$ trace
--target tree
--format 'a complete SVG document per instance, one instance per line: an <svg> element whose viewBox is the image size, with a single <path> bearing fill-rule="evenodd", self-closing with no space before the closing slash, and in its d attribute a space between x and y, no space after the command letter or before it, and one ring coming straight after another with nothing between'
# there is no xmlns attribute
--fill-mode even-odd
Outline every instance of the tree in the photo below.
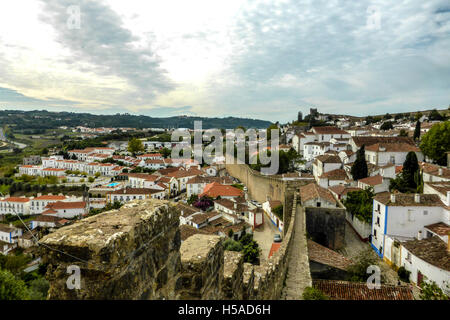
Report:
<svg viewBox="0 0 450 320"><path fill-rule="evenodd" d="M24 281L16 278L12 273L6 270L0 269L0 300L25 300L29 299L29 293Z"/></svg>
<svg viewBox="0 0 450 320"><path fill-rule="evenodd" d="M128 146L128 151L132 153L134 155L139 152L143 152L145 149L143 144L141 140L136 138L133 138L129 141Z"/></svg>
<svg viewBox="0 0 450 320"><path fill-rule="evenodd" d="M450 120L445 122L437 123L423 136L421 141L420 148L424 155L425 155L431 159L436 163L443 166L447 165L447 157L446 152L450 151Z"/></svg>
<svg viewBox="0 0 450 320"><path fill-rule="evenodd" d="M414 140L418 140L420 138L421 126L421 122L418 120L417 120L414 133L413 138Z"/></svg>
<svg viewBox="0 0 450 320"><path fill-rule="evenodd" d="M351 169L351 173L353 178L355 181L361 179L366 178L368 175L368 170L367 163L365 159L365 146L363 145L357 152L356 160L355 161Z"/></svg>
<svg viewBox="0 0 450 320"><path fill-rule="evenodd" d="M169 149L165 147L160 150L161 155L165 158L168 158L171 154L171 150L169 150Z"/></svg>
<svg viewBox="0 0 450 320"><path fill-rule="evenodd" d="M313 287L306 287L304 291L302 296L304 300L329 300L329 297L327 296L321 291L320 290Z"/></svg>
<svg viewBox="0 0 450 320"><path fill-rule="evenodd" d="M381 125L380 129L386 131L384 130L388 130L393 129L393 125L391 121L387 121L385 122Z"/></svg>
<svg viewBox="0 0 450 320"><path fill-rule="evenodd" d="M369 223L372 221L373 198L374 194L372 188L366 188L368 189L349 192L343 204L350 213L355 216L360 220Z"/></svg>
<svg viewBox="0 0 450 320"><path fill-rule="evenodd" d="M278 218L283 219L283 205L279 205L272 209L272 211Z"/></svg>
<svg viewBox="0 0 450 320"><path fill-rule="evenodd" d="M433 109L430 113L428 117L429 120L433 121L437 120L438 121L442 121L444 119L442 115L435 109Z"/></svg>
<svg viewBox="0 0 450 320"><path fill-rule="evenodd" d="M445 295L441 288L434 282L433 281L429 282L424 281L421 285L422 293L421 291L420 298L423 300L449 300L449 296Z"/></svg>
<svg viewBox="0 0 450 320"><path fill-rule="evenodd" d="M401 129L399 135L401 137L407 137L408 135L409 134L405 131L407 130Z"/></svg>
<svg viewBox="0 0 450 320"><path fill-rule="evenodd" d="M420 120L418 119L422 118L423 114L421 112L417 112L419 113L416 113L414 117L415 119L416 120Z"/></svg>
<svg viewBox="0 0 450 320"><path fill-rule="evenodd" d="M358 255L353 263L347 268L348 280L354 282L366 282L369 276L370 278L370 273L367 273L368 268L373 265L377 265L377 258L374 253L370 248L363 251ZM381 274L381 282L384 282L383 274Z"/></svg>
<svg viewBox="0 0 450 320"><path fill-rule="evenodd" d="M401 175L404 180L407 187L413 189L417 189L417 183L416 178L419 167L418 161L415 152L411 151L407 155L405 160L403 164L403 167Z"/></svg>
<svg viewBox="0 0 450 320"><path fill-rule="evenodd" d="M243 250L243 246L240 242L236 241L234 241L230 236L230 239L225 240L223 246L224 244L224 250L241 252ZM231 228L230 231L232 231Z"/></svg>

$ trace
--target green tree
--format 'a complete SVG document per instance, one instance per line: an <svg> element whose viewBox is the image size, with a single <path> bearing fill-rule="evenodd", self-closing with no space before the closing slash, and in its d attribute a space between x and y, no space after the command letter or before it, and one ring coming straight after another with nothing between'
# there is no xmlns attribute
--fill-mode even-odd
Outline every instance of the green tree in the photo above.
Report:
<svg viewBox="0 0 450 320"><path fill-rule="evenodd" d="M23 280L17 279L10 271L0 269L0 300L25 300L29 299L29 292Z"/></svg>
<svg viewBox="0 0 450 320"><path fill-rule="evenodd" d="M306 287L304 291L302 296L304 300L329 300L329 297L327 296L321 291L320 290L313 287Z"/></svg>
<svg viewBox="0 0 450 320"><path fill-rule="evenodd" d="M403 167L401 175L407 187L413 189L417 189L417 183L416 178L419 167L418 161L415 152L411 151L407 155L405 160L403 164Z"/></svg>
<svg viewBox="0 0 450 320"><path fill-rule="evenodd" d="M283 205L280 205L272 209L272 211L278 218L283 219Z"/></svg>
<svg viewBox="0 0 450 320"><path fill-rule="evenodd" d="M403 129L401 129L399 135L401 137L407 137L408 135L407 131Z"/></svg>
<svg viewBox="0 0 450 320"><path fill-rule="evenodd" d="M373 199L374 194L373 192L373 188L366 188L368 189L348 192L347 196L343 203L346 208L348 212L355 216L360 220L371 224L372 219Z"/></svg>
<svg viewBox="0 0 450 320"><path fill-rule="evenodd" d="M449 300L449 296L445 295L441 288L440 289L436 283L432 281L431 282L423 281L421 285L422 293L421 291L420 298L423 300Z"/></svg>
<svg viewBox="0 0 450 320"><path fill-rule="evenodd" d="M137 153L142 152L145 150L144 146L141 140L136 138L133 138L129 141L128 146L128 151L132 153L134 155Z"/></svg>
<svg viewBox="0 0 450 320"><path fill-rule="evenodd" d="M434 121L442 121L444 119L442 115L435 109L433 109L430 113L428 117L429 120Z"/></svg>
<svg viewBox="0 0 450 320"><path fill-rule="evenodd" d="M167 158L171 156L171 150L167 149L169 148L164 147L164 148L160 150L161 155L165 158Z"/></svg>
<svg viewBox="0 0 450 320"><path fill-rule="evenodd" d="M30 299L35 300L44 300L46 299L49 288L49 282L43 278L42 277L38 277L38 278L31 281L29 285L29 287Z"/></svg>
<svg viewBox="0 0 450 320"><path fill-rule="evenodd" d="M352 166L351 171L352 176L355 181L361 179L368 177L368 170L367 163L365 159L365 146L363 145L357 152L356 160Z"/></svg>
<svg viewBox="0 0 450 320"><path fill-rule="evenodd" d="M230 238L230 239L225 240L223 246L224 244L224 250L241 252L243 250L243 246L241 243ZM231 228L230 231L232 231Z"/></svg>
<svg viewBox="0 0 450 320"><path fill-rule="evenodd" d="M257 242L253 240L253 238L252 234L245 234L239 241L242 245L243 247L242 252L244 256L244 262L252 263L253 264L257 264L259 261L259 257L260 251L259 246Z"/></svg>
<svg viewBox="0 0 450 320"><path fill-rule="evenodd" d="M447 121L435 124L422 138L420 148L422 152L436 163L445 166L447 163L447 157L446 152L450 151L450 121Z"/></svg>
<svg viewBox="0 0 450 320"><path fill-rule="evenodd" d="M419 140L421 131L421 122L418 120L417 120L414 133L413 138L415 140Z"/></svg>
<svg viewBox="0 0 450 320"><path fill-rule="evenodd" d="M388 121L384 122L380 127L380 130L389 130L393 129L393 125L392 121Z"/></svg>
<svg viewBox="0 0 450 320"><path fill-rule="evenodd" d="M377 258L373 250L369 248L363 251L358 255L354 261L347 269L347 276L349 281L356 282L366 282L370 275L367 271L369 267L373 265L377 265ZM384 277L381 273L381 282L384 282Z"/></svg>

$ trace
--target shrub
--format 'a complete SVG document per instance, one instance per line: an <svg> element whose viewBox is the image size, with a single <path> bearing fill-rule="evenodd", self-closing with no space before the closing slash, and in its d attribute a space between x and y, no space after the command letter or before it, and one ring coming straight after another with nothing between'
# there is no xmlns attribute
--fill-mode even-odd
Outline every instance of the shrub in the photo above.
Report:
<svg viewBox="0 0 450 320"><path fill-rule="evenodd" d="M409 283L410 271L406 270L402 265L397 271L397 273L399 277L402 281L407 282Z"/></svg>
<svg viewBox="0 0 450 320"><path fill-rule="evenodd" d="M304 291L302 296L304 300L329 300L329 297L327 296L321 291L315 288L311 287L307 287Z"/></svg>
<svg viewBox="0 0 450 320"><path fill-rule="evenodd" d="M242 251L243 247L241 243L237 241L235 241L231 239L228 239L224 241L224 250L232 251L236 251L238 252Z"/></svg>

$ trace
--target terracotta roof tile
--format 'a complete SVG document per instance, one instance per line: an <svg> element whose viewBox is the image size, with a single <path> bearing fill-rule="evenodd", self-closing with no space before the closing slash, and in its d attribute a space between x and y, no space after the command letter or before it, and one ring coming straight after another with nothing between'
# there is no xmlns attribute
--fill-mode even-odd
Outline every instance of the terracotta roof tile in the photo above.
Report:
<svg viewBox="0 0 450 320"><path fill-rule="evenodd" d="M333 300L415 300L411 290L408 286L401 286L383 285L383 283L379 289L369 289L366 283L329 280L319 280L313 279L313 287L321 291Z"/></svg>

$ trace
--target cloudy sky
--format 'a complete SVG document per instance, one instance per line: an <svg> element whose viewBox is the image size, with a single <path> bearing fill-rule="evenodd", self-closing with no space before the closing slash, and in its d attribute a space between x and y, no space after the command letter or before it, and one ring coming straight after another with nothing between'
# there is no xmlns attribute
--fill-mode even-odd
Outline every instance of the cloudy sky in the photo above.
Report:
<svg viewBox="0 0 450 320"><path fill-rule="evenodd" d="M237 0L166 0L162 1L118 0L93 1L87 0L15 0L0 2L0 108L14 109L86 112L111 114L128 112L159 117L176 115L233 116L257 118L283 122L294 119L299 110L306 112L311 105L323 112L361 115L409 111L425 108L447 108L450 103L450 4L449 0L371 1L318 0L249 1Z"/></svg>

